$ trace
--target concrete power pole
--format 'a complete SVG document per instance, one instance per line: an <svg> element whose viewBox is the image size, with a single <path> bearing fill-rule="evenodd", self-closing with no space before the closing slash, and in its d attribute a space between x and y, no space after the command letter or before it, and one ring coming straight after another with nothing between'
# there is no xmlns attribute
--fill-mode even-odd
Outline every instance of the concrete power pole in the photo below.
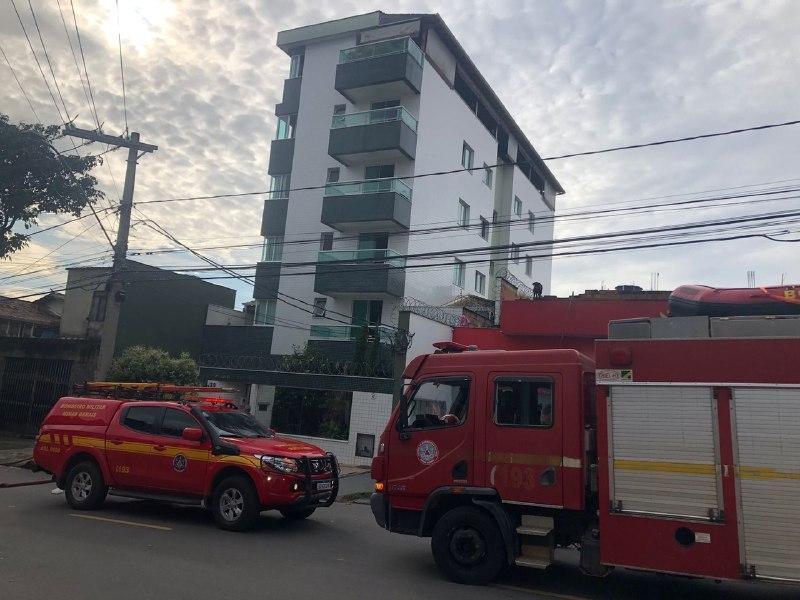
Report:
<svg viewBox="0 0 800 600"><path fill-rule="evenodd" d="M120 209L119 223L115 245L112 271L106 284L106 311L102 329L100 350L95 375L96 380L105 378L114 356L121 304L124 299L124 294L121 275L125 266L128 244L137 161L140 156L139 152L145 153L157 150L157 146L140 142L140 133L131 131L129 138L111 136L97 131L80 129L68 126L65 130L65 135L121 147L128 148L126 175Z"/></svg>

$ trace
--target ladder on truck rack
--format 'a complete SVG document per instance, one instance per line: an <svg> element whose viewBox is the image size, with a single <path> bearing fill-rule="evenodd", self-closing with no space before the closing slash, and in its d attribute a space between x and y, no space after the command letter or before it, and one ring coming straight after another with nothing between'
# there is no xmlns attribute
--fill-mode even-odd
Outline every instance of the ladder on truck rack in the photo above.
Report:
<svg viewBox="0 0 800 600"><path fill-rule="evenodd" d="M515 560L516 565L530 568L541 569L547 568L554 561L554 522L552 517L529 515L522 515L521 520L521 525L515 528L521 543L520 554Z"/></svg>
<svg viewBox="0 0 800 600"><path fill-rule="evenodd" d="M228 404L232 407L236 405L229 400L222 398L209 397L208 394L216 394L236 391L230 389L214 387L180 385L161 383L96 382L88 382L74 385L74 393L78 396L120 399L127 400L190 402L200 402L208 404Z"/></svg>

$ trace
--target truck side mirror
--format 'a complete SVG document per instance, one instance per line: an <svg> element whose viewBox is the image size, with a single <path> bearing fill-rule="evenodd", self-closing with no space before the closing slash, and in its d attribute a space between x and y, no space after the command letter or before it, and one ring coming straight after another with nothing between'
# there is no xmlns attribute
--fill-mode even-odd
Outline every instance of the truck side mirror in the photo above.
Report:
<svg viewBox="0 0 800 600"><path fill-rule="evenodd" d="M188 427L183 429L182 434L182 438L188 441L198 442L202 441L203 437L203 431L199 428Z"/></svg>

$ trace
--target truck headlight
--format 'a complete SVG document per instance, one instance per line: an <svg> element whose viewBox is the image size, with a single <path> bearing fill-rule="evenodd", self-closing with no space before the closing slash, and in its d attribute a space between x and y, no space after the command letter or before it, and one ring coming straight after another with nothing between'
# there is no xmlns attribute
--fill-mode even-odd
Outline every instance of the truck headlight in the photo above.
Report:
<svg viewBox="0 0 800 600"><path fill-rule="evenodd" d="M295 473L299 471L299 465L297 460L290 458L288 458L264 455L259 455L260 465L263 470L271 469L283 473Z"/></svg>

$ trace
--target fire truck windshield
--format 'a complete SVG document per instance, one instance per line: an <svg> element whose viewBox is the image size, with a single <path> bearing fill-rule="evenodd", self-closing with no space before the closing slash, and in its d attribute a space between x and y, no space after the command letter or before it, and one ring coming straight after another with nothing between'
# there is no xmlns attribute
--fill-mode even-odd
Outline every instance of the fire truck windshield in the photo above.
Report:
<svg viewBox="0 0 800 600"><path fill-rule="evenodd" d="M204 411L203 415L207 421L214 427L218 435L225 437L256 438L273 437L274 433L260 424L250 415L245 413L234 411Z"/></svg>

